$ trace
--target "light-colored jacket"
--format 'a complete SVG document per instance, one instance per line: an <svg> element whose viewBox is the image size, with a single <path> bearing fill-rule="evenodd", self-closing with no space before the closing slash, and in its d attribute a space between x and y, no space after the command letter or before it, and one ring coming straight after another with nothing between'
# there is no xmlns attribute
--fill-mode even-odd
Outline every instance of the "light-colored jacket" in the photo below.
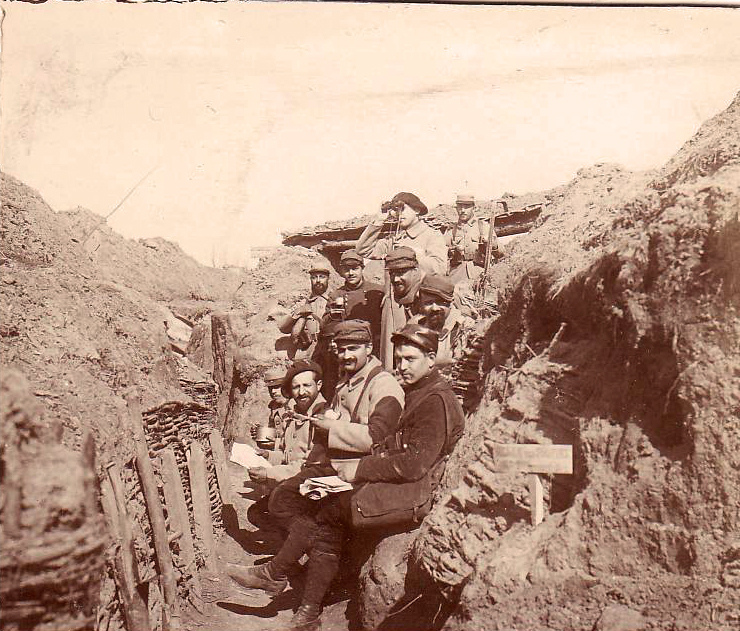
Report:
<svg viewBox="0 0 740 631"><path fill-rule="evenodd" d="M406 246L411 248L415 251L420 268L425 272L444 275L447 271L447 248L444 237L440 232L421 221L399 235L394 242L389 238L379 238L385 219L376 217L365 229L357 242L356 249L361 256L372 259L385 259L392 247Z"/></svg>
<svg viewBox="0 0 740 631"><path fill-rule="evenodd" d="M312 446L311 422L288 417L283 418L288 420L282 436L275 445L275 449L270 453L268 459L273 466L267 469L266 474L268 479L278 482L293 476L299 472ZM306 416L312 416L322 413L326 406L326 402L320 392L316 399L306 413ZM289 407L292 411L294 403L292 399L289 403Z"/></svg>
<svg viewBox="0 0 740 631"><path fill-rule="evenodd" d="M337 451L357 453L357 456L369 453L373 444L380 442L387 436L394 433L404 405L404 392L395 377L385 370L378 371L382 366L377 358L370 356L365 366L351 377L343 379L339 384L331 406L341 414L340 421L329 432L328 443L330 457L337 455ZM368 384L368 377L375 374Z"/></svg>

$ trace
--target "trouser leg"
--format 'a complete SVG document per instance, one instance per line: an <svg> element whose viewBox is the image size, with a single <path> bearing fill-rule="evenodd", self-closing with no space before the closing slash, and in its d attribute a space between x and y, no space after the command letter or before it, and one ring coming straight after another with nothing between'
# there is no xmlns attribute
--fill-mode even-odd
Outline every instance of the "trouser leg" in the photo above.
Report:
<svg viewBox="0 0 740 631"><path fill-rule="evenodd" d="M280 527L287 531L291 523L298 515L315 515L319 508L318 502L311 500L300 494L299 487L307 478L325 476L334 474L333 468L322 466L305 467L296 475L282 482L272 491L268 504L269 513Z"/></svg>
<svg viewBox="0 0 740 631"><path fill-rule="evenodd" d="M288 537L277 554L267 565L268 572L273 579L278 580L284 579L293 565L299 561L303 554L311 550L315 543L318 530L317 524L312 516L302 515L295 518L290 524Z"/></svg>

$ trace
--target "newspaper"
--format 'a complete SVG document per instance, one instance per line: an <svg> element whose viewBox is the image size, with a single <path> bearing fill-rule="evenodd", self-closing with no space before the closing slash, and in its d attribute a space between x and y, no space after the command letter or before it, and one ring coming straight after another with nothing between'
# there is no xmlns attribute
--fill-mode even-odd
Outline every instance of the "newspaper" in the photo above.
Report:
<svg viewBox="0 0 740 631"><path fill-rule="evenodd" d="M317 500L321 499L332 493L338 493L354 489L353 485L341 479L337 476L326 476L324 477L308 478L299 488L299 492L310 499Z"/></svg>

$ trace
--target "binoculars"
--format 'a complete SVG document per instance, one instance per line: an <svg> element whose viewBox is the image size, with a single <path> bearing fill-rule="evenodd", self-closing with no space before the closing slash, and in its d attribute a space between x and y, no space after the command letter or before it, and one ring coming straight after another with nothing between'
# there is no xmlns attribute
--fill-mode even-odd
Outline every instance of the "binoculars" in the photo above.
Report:
<svg viewBox="0 0 740 631"><path fill-rule="evenodd" d="M381 204L381 213L387 213L391 212L393 213L397 213L404 209L404 203L400 201L392 202L394 201L386 201Z"/></svg>

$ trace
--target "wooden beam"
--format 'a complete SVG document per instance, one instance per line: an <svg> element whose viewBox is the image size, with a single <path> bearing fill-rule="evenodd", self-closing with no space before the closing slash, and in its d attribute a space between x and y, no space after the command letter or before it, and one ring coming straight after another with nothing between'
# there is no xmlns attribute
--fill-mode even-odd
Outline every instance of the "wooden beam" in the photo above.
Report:
<svg viewBox="0 0 740 631"><path fill-rule="evenodd" d="M195 573L194 563L195 559L195 553L188 511L183 487L174 452L170 447L160 452L161 472L163 483L163 488L170 524L170 531L183 533L179 539L180 559L186 568L190 567L193 574Z"/></svg>
<svg viewBox="0 0 740 631"><path fill-rule="evenodd" d="M573 474L573 458L571 445L510 444L501 444L486 440L485 444L491 454L493 460L494 472L512 472L562 474Z"/></svg>
<svg viewBox="0 0 740 631"><path fill-rule="evenodd" d="M163 622L170 629L176 630L181 627L180 622L177 585L167 533L163 509L159 496L159 492L145 437L140 406L137 397L130 389L125 395L128 407L130 423L136 446L136 465L139 475L146 504L146 509L149 517L164 599L163 610Z"/></svg>
<svg viewBox="0 0 740 631"><path fill-rule="evenodd" d="M221 435L218 430L214 429L209 433L209 440L215 466L218 484L223 506L234 506L234 501L232 495L232 490L224 444Z"/></svg>
<svg viewBox="0 0 740 631"><path fill-rule="evenodd" d="M126 503L120 471L116 463L110 463L107 468L109 487L105 485L101 488L104 494L103 506L109 514L105 515L112 520L118 519L117 532L119 539L119 545L114 558L114 578L117 585L127 629L147 631L151 629L147 605L138 590L139 580L138 566L134 553L134 546L130 520L126 508Z"/></svg>
<svg viewBox="0 0 740 631"><path fill-rule="evenodd" d="M531 518L533 527L538 525L544 520L544 498L542 481L540 475L535 473L528 476L529 480Z"/></svg>
<svg viewBox="0 0 740 631"><path fill-rule="evenodd" d="M210 503L205 455L202 448L198 442L193 441L190 446L189 454L187 463L189 472L196 539L199 541L204 557L206 568L215 572L215 544L213 530L213 523L210 510Z"/></svg>

